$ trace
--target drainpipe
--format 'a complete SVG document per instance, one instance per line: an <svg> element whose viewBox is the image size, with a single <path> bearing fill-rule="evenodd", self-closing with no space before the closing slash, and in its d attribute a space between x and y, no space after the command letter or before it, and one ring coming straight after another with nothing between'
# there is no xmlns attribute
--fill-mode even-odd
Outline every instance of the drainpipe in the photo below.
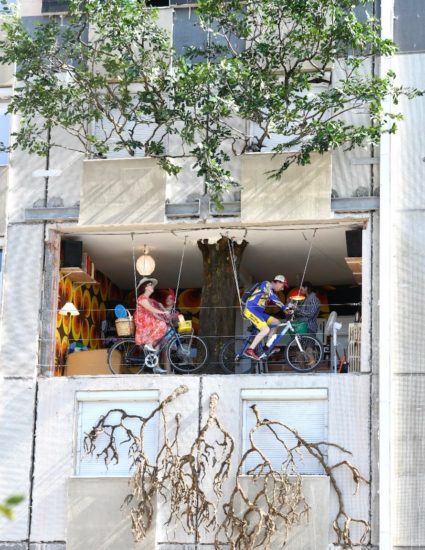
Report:
<svg viewBox="0 0 425 550"><path fill-rule="evenodd" d="M379 408L379 548L391 550L393 546L392 525L391 517L392 511L393 478L392 473L393 468L392 451L392 379L393 363L391 351L392 307L392 302L389 298L393 293L392 248L392 199L391 176L391 138L389 134L384 134L381 141L380 154L380 215L379 238ZM381 0L381 21L383 38L393 38L393 26L394 0ZM383 57L380 60L380 73L383 77L391 67L393 58ZM386 99L383 105L384 111L391 111L391 99Z"/></svg>

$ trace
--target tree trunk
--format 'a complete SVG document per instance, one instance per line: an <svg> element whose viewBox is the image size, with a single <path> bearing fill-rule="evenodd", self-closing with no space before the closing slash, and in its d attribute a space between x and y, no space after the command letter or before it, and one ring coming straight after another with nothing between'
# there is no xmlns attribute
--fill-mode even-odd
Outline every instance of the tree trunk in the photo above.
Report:
<svg viewBox="0 0 425 550"><path fill-rule="evenodd" d="M229 249L229 241L228 237L222 237L217 243L209 244L207 239L198 241L198 246L203 256L203 281L200 316L200 334L207 340L209 351L209 372L221 372L219 365L219 351L226 341L226 337L235 335L235 325L236 315L239 314L236 286ZM241 244L233 243L234 256L236 271L238 273L243 253L248 243L245 239Z"/></svg>

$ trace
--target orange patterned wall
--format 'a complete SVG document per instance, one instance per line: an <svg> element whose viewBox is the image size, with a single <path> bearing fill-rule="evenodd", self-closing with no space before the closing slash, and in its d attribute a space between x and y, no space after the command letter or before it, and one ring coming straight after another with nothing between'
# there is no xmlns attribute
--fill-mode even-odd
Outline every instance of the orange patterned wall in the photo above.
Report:
<svg viewBox="0 0 425 550"><path fill-rule="evenodd" d="M91 349L97 349L101 347L101 323L106 317L107 302L121 300L121 293L117 286L110 281L103 273L96 271L94 276L99 285L83 285L75 284L67 277L60 279L58 297L58 310L67 302L72 302L81 314L71 317L57 314L56 333L55 374L60 376L62 367L65 363L69 345L73 342L79 342Z"/></svg>

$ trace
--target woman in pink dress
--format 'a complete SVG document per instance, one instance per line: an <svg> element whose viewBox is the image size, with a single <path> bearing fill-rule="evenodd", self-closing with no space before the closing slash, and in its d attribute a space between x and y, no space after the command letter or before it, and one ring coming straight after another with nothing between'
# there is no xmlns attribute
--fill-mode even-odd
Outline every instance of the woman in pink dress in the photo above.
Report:
<svg viewBox="0 0 425 550"><path fill-rule="evenodd" d="M134 316L135 325L136 329L135 334L135 340L137 345L143 345L147 351L155 351L155 346L164 336L168 329L167 321L169 320L169 315L165 309L154 299L150 298L158 281L152 278L143 278L139 284L139 290L140 294L137 300L137 307ZM170 372L170 371L165 349L163 353L163 360L166 370L161 369L157 367L154 372Z"/></svg>

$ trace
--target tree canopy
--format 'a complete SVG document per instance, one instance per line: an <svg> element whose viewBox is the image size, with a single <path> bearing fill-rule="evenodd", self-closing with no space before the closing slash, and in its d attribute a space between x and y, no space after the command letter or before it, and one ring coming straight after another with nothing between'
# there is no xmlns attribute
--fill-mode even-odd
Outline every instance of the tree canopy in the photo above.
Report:
<svg viewBox="0 0 425 550"><path fill-rule="evenodd" d="M0 41L0 63L15 63L17 83L8 111L21 115L21 124L12 137L11 149L18 147L44 156L51 147L64 145L53 138L50 129L60 127L76 137L77 149L91 156L105 156L109 149L153 156L168 173L177 174L180 169L175 159L190 156L198 176L204 178L208 192L217 201L225 189L237 184L228 163L232 156L263 149L272 135L285 136L271 149L275 153L289 152L273 175L278 176L292 163L307 164L311 153L378 143L382 132L395 132L401 113L385 111L382 106L388 95L395 105L401 93L412 97L420 92L396 86L394 73L377 76L370 60L395 53L396 45L390 40L381 38L378 20L366 10L360 19L351 0L198 0L195 14L196 22L205 39L198 45L189 44L181 51L174 49L172 37L160 23L157 10L147 5L145 0L71 0L67 17L53 17L29 31L18 16L3 17L3 37ZM343 115L348 112L362 114L358 124ZM364 0L359 0L356 7L369 7Z"/></svg>

